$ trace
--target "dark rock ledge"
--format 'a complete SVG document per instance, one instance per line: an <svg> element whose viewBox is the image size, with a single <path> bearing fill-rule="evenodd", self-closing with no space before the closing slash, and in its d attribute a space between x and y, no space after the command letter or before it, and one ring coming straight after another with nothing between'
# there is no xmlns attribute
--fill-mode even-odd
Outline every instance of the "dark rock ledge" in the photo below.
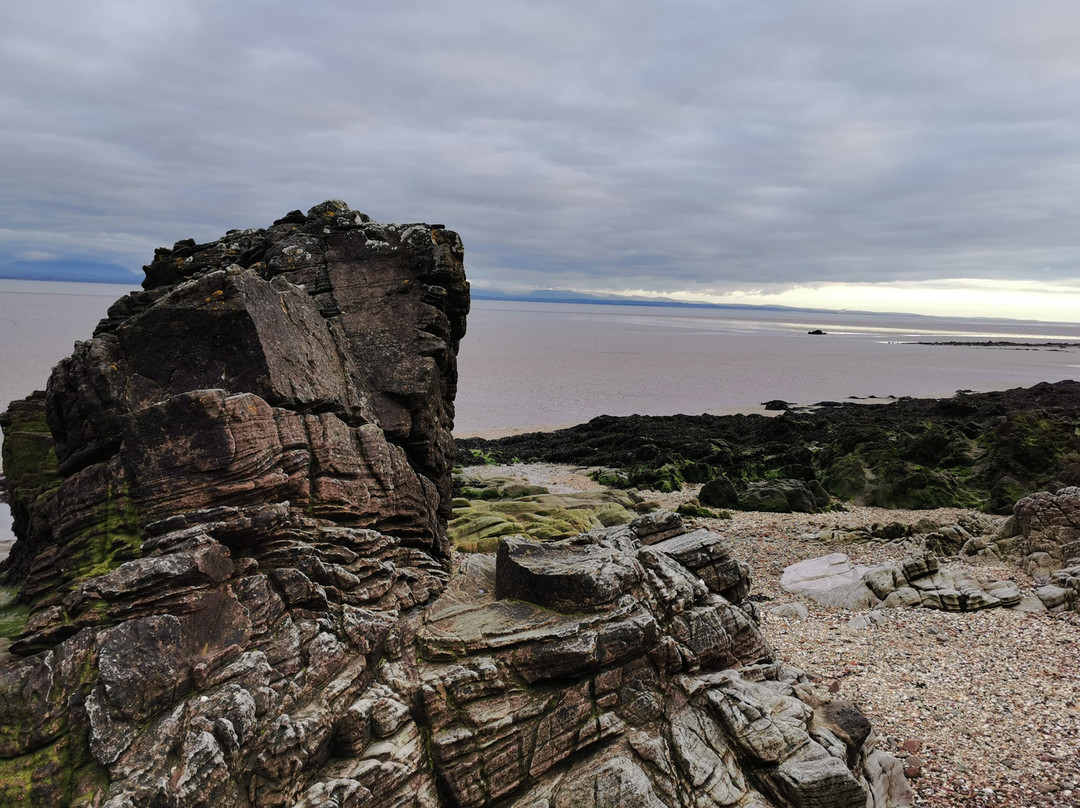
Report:
<svg viewBox="0 0 1080 808"><path fill-rule="evenodd" d="M4 469L19 541L0 572L17 597L0 621L13 642L0 657L0 804L5 806L210 807L548 806L905 806L911 798L897 761L876 748L872 729L856 708L815 693L803 673L777 662L758 628L746 565L731 557L719 536L654 515L554 544L504 536L497 555L452 556L447 540L456 355L469 303L459 237L439 226L379 224L335 201L256 230L234 231L210 245L184 241L155 255L142 290L117 302L97 330L54 370L46 393L13 403L4 416Z"/></svg>

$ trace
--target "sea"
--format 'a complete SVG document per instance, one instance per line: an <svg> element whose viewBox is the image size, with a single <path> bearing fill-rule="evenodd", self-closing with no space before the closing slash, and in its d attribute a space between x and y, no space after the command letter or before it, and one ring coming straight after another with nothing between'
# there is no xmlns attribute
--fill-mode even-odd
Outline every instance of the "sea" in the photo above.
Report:
<svg viewBox="0 0 1080 808"><path fill-rule="evenodd" d="M1080 343L1080 325L999 319L947 318L897 314L491 301L475 300L460 347L456 435L496 434L573 425L599 415L762 412L762 403L778 399L797 404L856 399L881 402L891 396L942 397L960 390L989 391L1080 377L1080 348L1060 343ZM0 405L45 387L51 366L72 351L75 341L88 338L113 301L131 289L111 284L55 283L0 279ZM11 538L9 513L0 505L0 547ZM961 341L1027 343L993 347L921 344Z"/></svg>
<svg viewBox="0 0 1080 808"><path fill-rule="evenodd" d="M1080 343L1080 325L999 319L946 318L912 315L784 310L700 308L474 301L459 357L456 433L463 436L532 426L547 428L581 423L599 414L619 415L720 414L760 412L764 402L780 399L798 405L846 399L886 399L890 396L943 397L961 390L989 391L1080 377L1080 347L1061 344ZM923 344L928 343L993 341L1027 344L990 347Z"/></svg>

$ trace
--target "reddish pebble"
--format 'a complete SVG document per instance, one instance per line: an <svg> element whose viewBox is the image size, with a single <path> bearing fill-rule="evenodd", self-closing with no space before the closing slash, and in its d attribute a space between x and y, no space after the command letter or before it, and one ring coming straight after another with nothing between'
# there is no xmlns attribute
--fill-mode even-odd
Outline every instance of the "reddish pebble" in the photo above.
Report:
<svg viewBox="0 0 1080 808"><path fill-rule="evenodd" d="M923 741L919 739L909 739L904 741L901 747L902 750L909 753L917 753L923 748Z"/></svg>
<svg viewBox="0 0 1080 808"><path fill-rule="evenodd" d="M921 767L915 766L904 766L904 775L909 779L918 779L922 774Z"/></svg>

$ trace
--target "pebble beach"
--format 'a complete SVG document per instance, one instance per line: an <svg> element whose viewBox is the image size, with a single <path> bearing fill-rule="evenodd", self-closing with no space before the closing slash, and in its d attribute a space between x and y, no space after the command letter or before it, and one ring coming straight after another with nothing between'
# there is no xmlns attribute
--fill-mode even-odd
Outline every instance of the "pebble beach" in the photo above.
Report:
<svg viewBox="0 0 1080 808"><path fill-rule="evenodd" d="M829 545L818 539L822 530L928 519L946 525L975 514L961 509L904 511L846 505L845 509L821 514L781 514L733 511L730 519L696 519L700 525L726 536L736 556L750 562L753 572L752 596L762 608L765 630L779 659L803 669L825 689L858 705L872 723L881 746L903 760L918 805L945 808L984 806L1076 808L1080 803L1080 614L1021 613L1003 608L958 614L921 608L882 609L870 615L821 606L809 598L784 592L779 583L783 569L797 562L839 551L868 566L898 560L908 553L898 544L881 542ZM560 494L603 488L576 468L548 463L465 468L468 474L517 477ZM1033 580L1012 564L966 566L950 559L947 566L964 568L979 577L1014 581L1026 594L1034 590ZM640 491L644 498L672 510L696 495L697 485L672 493ZM806 618L783 618L770 613L769 607L795 602L805 607Z"/></svg>

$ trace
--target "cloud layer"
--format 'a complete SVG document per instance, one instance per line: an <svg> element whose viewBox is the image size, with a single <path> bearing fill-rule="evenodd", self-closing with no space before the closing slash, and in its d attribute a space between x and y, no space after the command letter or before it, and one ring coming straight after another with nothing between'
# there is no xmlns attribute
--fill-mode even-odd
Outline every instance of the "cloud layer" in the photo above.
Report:
<svg viewBox="0 0 1080 808"><path fill-rule="evenodd" d="M968 279L1060 285L1080 276L1080 93L1079 6L1069 0L879 1L615 0L480 3L476 0L371 2L247 0L104 0L91 4L59 0L4 9L5 47L0 52L0 259L84 257L138 267L156 247L181 238L212 239L228 228L265 225L288 210L337 197L381 220L442 222L463 234L473 282L499 287L624 288L711 294L788 286Z"/></svg>

